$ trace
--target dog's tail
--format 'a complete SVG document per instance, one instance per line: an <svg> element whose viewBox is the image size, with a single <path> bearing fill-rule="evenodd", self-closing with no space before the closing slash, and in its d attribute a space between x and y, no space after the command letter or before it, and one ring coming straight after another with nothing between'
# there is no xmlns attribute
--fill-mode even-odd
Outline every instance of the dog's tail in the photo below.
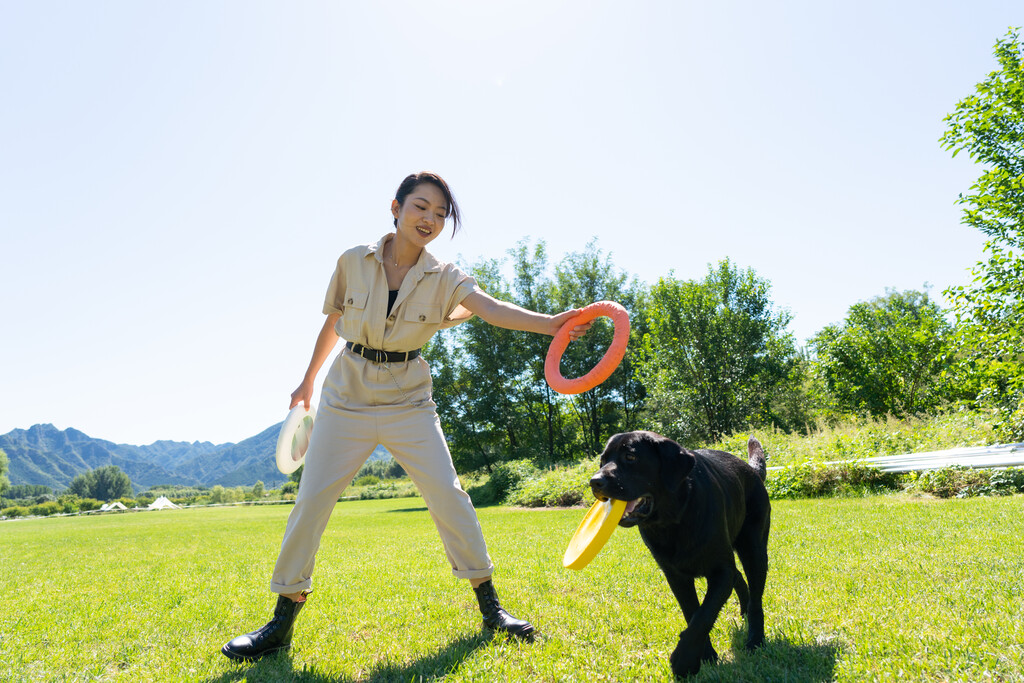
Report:
<svg viewBox="0 0 1024 683"><path fill-rule="evenodd" d="M748 462L758 475L762 481L765 481L767 472L766 458L761 444L755 437L751 436L748 441Z"/></svg>

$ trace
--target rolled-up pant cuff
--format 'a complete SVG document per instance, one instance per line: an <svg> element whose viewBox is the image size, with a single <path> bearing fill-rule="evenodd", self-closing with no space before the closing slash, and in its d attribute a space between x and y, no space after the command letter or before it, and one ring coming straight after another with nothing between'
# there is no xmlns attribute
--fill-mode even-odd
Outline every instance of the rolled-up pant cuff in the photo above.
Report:
<svg viewBox="0 0 1024 683"><path fill-rule="evenodd" d="M461 570L453 569L452 572L455 577L461 579L470 579L485 578L492 575L494 567L493 565L488 568L475 570Z"/></svg>
<svg viewBox="0 0 1024 683"><path fill-rule="evenodd" d="M312 587L312 583L311 578L292 585L284 585L271 581L271 591L278 594L293 594L308 590Z"/></svg>

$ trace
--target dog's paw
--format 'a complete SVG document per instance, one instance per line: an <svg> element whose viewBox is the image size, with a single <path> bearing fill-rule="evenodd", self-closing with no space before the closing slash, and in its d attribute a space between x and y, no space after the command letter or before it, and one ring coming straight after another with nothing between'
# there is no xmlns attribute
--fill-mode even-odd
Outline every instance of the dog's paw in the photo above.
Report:
<svg viewBox="0 0 1024 683"><path fill-rule="evenodd" d="M679 643L670 657L670 664L673 675L678 678L682 678L694 675L698 673L701 667L701 657L687 644Z"/></svg>
<svg viewBox="0 0 1024 683"><path fill-rule="evenodd" d="M701 655L701 659L702 663L709 663L714 664L718 662L719 656L711 644L710 640L706 641L706 642Z"/></svg>

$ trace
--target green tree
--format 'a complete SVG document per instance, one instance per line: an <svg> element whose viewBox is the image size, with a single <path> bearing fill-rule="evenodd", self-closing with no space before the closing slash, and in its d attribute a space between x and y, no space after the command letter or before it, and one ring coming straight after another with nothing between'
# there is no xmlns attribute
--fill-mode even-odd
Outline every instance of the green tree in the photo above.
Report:
<svg viewBox="0 0 1024 683"><path fill-rule="evenodd" d="M462 471L490 468L513 453L523 453L533 450L533 433L526 420L528 400L517 400L524 385L524 367L527 355L521 333L492 326L475 317L460 326L436 336L423 351L431 366L434 386L434 398L456 467ZM498 298L509 301L512 297L508 284L501 275L501 261L492 260L475 265L471 271L485 291Z"/></svg>
<svg viewBox="0 0 1024 683"><path fill-rule="evenodd" d="M886 295L851 306L843 323L824 328L810 341L815 353L814 370L822 382L835 410L841 413L865 414L877 417L892 415L899 417L935 412L952 397L944 372L951 345L953 329L943 316L941 308L924 292L910 290L903 292L888 290Z"/></svg>
<svg viewBox="0 0 1024 683"><path fill-rule="evenodd" d="M89 498L108 502L125 497L131 497L133 492L130 478L115 465L108 465L76 476L69 485L68 491L82 498Z"/></svg>
<svg viewBox="0 0 1024 683"><path fill-rule="evenodd" d="M79 510L80 497L73 493L65 492L56 499L61 512L66 513L71 513L78 512Z"/></svg>
<svg viewBox="0 0 1024 683"><path fill-rule="evenodd" d="M599 450L607 436L635 421L644 388L633 379L628 358L610 379L597 388L571 398L552 391L544 379L544 362L551 337L502 329L475 318L435 337L423 351L431 366L438 412L456 465L460 470L490 469L502 461L526 459L538 464L549 464L581 458ZM592 242L583 253L567 255L555 268L553 278L543 241L531 247L525 240L509 251L507 260L487 260L470 269L484 290L498 298L543 313L554 313L608 298L624 304L634 320L643 317L636 309L644 300L642 287L614 269L610 259ZM599 323L584 340L571 344L562 361L565 376L582 375L598 362L611 340L611 326Z"/></svg>
<svg viewBox="0 0 1024 683"><path fill-rule="evenodd" d="M9 487L4 495L8 498L13 499L36 497L55 493L51 487L44 485L21 484L15 485ZM3 463L0 461L0 469L3 469ZM1 449L0 453L4 453Z"/></svg>
<svg viewBox="0 0 1024 683"><path fill-rule="evenodd" d="M9 467L9 461L5 452L0 448L0 494L2 496L9 486L10 483L6 475Z"/></svg>
<svg viewBox="0 0 1024 683"><path fill-rule="evenodd" d="M265 491L265 486L263 482L259 479L254 485L252 489L252 494L254 498L258 500L263 498Z"/></svg>
<svg viewBox="0 0 1024 683"><path fill-rule="evenodd" d="M975 162L987 167L968 193L959 195L959 203L964 206L963 223L986 234L985 259L973 268L974 279L971 285L951 288L946 294L952 299L961 331L962 360L981 381L979 399L996 405L1004 415L1003 427L1008 437L1024 439L1024 257L1024 82L1024 49L1017 30L1012 29L995 44L994 53L999 67L976 85L975 93L961 100L944 120L948 127L939 142L954 155L965 150Z"/></svg>
<svg viewBox="0 0 1024 683"><path fill-rule="evenodd" d="M637 351L647 330L646 321L647 289L634 278L615 268L610 256L605 254L591 241L584 252L568 254L556 268L553 296L558 310L584 306L592 302L605 300L618 302L628 311L631 323L630 338L626 356L610 378L593 389L564 399L571 409L570 413L578 422L584 454L600 452L609 436L616 432L640 428L639 411L646 393L635 372ZM610 346L615 328L608 319L603 317L595 320L591 330L583 339L569 345L562 359L563 374L568 377L577 377L591 371ZM543 378L543 364L550 338L544 336L536 375L547 396L555 395Z"/></svg>
<svg viewBox="0 0 1024 683"><path fill-rule="evenodd" d="M648 309L650 330L644 340L638 371L647 392L646 412L651 428L684 442L701 444L749 427L773 424L788 428L776 399L793 380L798 359L792 334L787 331L790 314L775 309L770 298L770 284L751 269L741 271L727 259L710 268L704 281L681 281L670 276L661 279L652 289Z"/></svg>
<svg viewBox="0 0 1024 683"><path fill-rule="evenodd" d="M221 485L216 485L211 489L210 496L210 502L213 504L222 504L230 501L230 493Z"/></svg>
<svg viewBox="0 0 1024 683"><path fill-rule="evenodd" d="M244 488L240 486L231 488L222 487L221 502L226 503L232 503L244 500L245 492Z"/></svg>

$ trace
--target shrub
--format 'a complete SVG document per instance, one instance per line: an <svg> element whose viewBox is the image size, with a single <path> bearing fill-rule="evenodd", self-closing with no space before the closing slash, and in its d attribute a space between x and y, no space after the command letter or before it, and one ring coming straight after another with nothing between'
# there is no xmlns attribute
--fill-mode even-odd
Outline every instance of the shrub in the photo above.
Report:
<svg viewBox="0 0 1024 683"><path fill-rule="evenodd" d="M24 517L29 516L31 510L27 507L21 506L11 506L0 511L0 515L9 518Z"/></svg>
<svg viewBox="0 0 1024 683"><path fill-rule="evenodd" d="M512 490L519 486L520 482L540 476L541 472L528 460L516 460L514 461L502 462L493 467L485 482L466 489L470 496L475 506L495 505L504 503Z"/></svg>
<svg viewBox="0 0 1024 683"><path fill-rule="evenodd" d="M482 470L475 471L458 475L460 484L463 489L471 498L474 507L479 507L495 505L501 501L494 500L491 491L489 476Z"/></svg>
<svg viewBox="0 0 1024 683"><path fill-rule="evenodd" d="M905 478L902 474L884 472L861 463L846 463L828 464L802 463L769 472L765 485L770 497L774 499L795 498L808 498L832 496L861 496L873 493L900 490Z"/></svg>
<svg viewBox="0 0 1024 683"><path fill-rule="evenodd" d="M385 459L366 462L357 473L355 479L365 476L370 475L376 476L381 479L395 479L407 477L406 471L391 457Z"/></svg>
<svg viewBox="0 0 1024 683"><path fill-rule="evenodd" d="M803 464L786 466L779 470L769 471L765 483L770 498L777 499L798 498L807 497L805 483L814 467L811 463L801 463Z"/></svg>
<svg viewBox="0 0 1024 683"><path fill-rule="evenodd" d="M999 470L983 469L972 469L961 466L953 466L945 468L913 474L909 490L930 494L941 498L1010 495L1017 493L1024 493L1024 468L1013 467Z"/></svg>
<svg viewBox="0 0 1024 683"><path fill-rule="evenodd" d="M984 471L967 468L960 466L952 466L945 468L923 472L916 480L914 488L923 492L942 498L950 498L956 496L970 496L973 490L989 484L989 476Z"/></svg>
<svg viewBox="0 0 1024 683"><path fill-rule="evenodd" d="M388 481L365 487L359 491L358 498L361 500L415 497L418 493L414 484L407 480L406 482Z"/></svg>
<svg viewBox="0 0 1024 683"><path fill-rule="evenodd" d="M522 480L538 476L540 473L530 461L525 459L505 462L500 463L493 468L488 483L496 501L502 501L506 498L510 491L517 487Z"/></svg>
<svg viewBox="0 0 1024 683"><path fill-rule="evenodd" d="M579 505L592 500L589 484L590 478L597 469L596 459L590 459L570 467L553 469L523 480L510 491L506 499L507 504L528 507L562 507Z"/></svg>
<svg viewBox="0 0 1024 683"><path fill-rule="evenodd" d="M171 501L176 503L180 500L184 500L191 504L200 497L208 497L210 494L210 487L195 487L180 485L156 485L151 487L147 492L140 493L137 497L141 504L144 498L149 500L145 504L147 505L161 495L165 496Z"/></svg>
<svg viewBox="0 0 1024 683"><path fill-rule="evenodd" d="M379 484L381 480L378 476L372 475L365 475L358 478L354 481L352 485L357 487L370 486L374 485Z"/></svg>
<svg viewBox="0 0 1024 683"><path fill-rule="evenodd" d="M771 466L796 465L805 462L826 462L840 460L861 460L872 457L993 444L1000 440L993 427L994 414L990 411L957 411L933 418L898 420L891 418L880 420L853 420L829 427L821 426L811 429L809 435L789 434L774 430L755 430L755 434L763 445ZM733 453L745 458L749 430L733 435L706 447Z"/></svg>
<svg viewBox="0 0 1024 683"><path fill-rule="evenodd" d="M1024 468L1011 467L1006 469L993 471L991 475L989 484L993 493L1000 494L1024 493Z"/></svg>
<svg viewBox="0 0 1024 683"><path fill-rule="evenodd" d="M815 469L812 479L812 495L820 496L839 495L862 495L899 490L902 486L904 479L902 474L882 471L876 468L859 463L843 463Z"/></svg>
<svg viewBox="0 0 1024 683"><path fill-rule="evenodd" d="M77 502L79 510L84 512L86 511L97 510L101 508L104 503L99 500L88 498L80 498Z"/></svg>
<svg viewBox="0 0 1024 683"><path fill-rule="evenodd" d="M55 501L50 501L34 505L29 508L30 514L37 516L47 516L56 514L62 511L62 507Z"/></svg>
<svg viewBox="0 0 1024 683"><path fill-rule="evenodd" d="M1007 410L1007 415L1001 420L997 426L998 432L1002 440L1008 442L1015 442L1024 440L1024 399L1020 399L1017 408L1011 412Z"/></svg>

